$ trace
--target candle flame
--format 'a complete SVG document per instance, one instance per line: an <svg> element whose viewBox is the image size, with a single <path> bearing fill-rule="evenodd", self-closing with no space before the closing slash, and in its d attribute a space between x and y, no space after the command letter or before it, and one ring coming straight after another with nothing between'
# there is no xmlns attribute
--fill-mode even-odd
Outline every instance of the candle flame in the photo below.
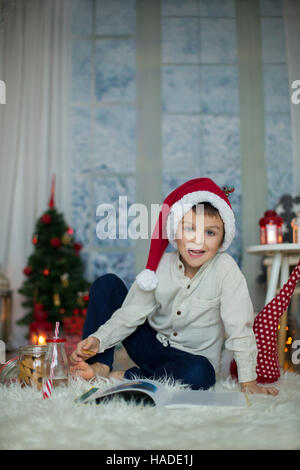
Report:
<svg viewBox="0 0 300 470"><path fill-rule="evenodd" d="M40 345L44 345L46 343L46 339L45 336L40 335L38 338L38 344Z"/></svg>

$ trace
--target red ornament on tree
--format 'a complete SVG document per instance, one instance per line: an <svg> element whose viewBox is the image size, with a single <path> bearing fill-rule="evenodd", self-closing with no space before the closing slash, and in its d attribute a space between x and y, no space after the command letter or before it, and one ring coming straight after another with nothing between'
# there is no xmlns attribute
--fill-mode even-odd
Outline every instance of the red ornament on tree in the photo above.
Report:
<svg viewBox="0 0 300 470"><path fill-rule="evenodd" d="M27 266L23 269L23 273L27 276L29 276L33 271L32 267L31 266Z"/></svg>
<svg viewBox="0 0 300 470"><path fill-rule="evenodd" d="M48 225L51 223L52 219L50 215L49 214L45 214L41 217L41 221L45 224L49 224Z"/></svg>
<svg viewBox="0 0 300 470"><path fill-rule="evenodd" d="M35 235L32 239L32 242L35 246L38 242L38 237L36 236Z"/></svg>
<svg viewBox="0 0 300 470"><path fill-rule="evenodd" d="M50 270L46 268L46 269L43 270L43 274L44 276L48 276L50 274Z"/></svg>
<svg viewBox="0 0 300 470"><path fill-rule="evenodd" d="M60 238L56 237L54 238L52 238L50 242L51 246L56 247L60 247L62 243L61 242Z"/></svg>

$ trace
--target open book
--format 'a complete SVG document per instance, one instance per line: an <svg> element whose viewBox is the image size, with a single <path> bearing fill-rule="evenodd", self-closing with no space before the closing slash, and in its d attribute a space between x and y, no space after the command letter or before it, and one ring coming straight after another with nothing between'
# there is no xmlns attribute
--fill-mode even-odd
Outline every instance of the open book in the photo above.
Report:
<svg viewBox="0 0 300 470"><path fill-rule="evenodd" d="M249 406L249 401L247 395L241 392L226 392L183 390L167 390L163 384L149 379L141 380L127 380L117 385L102 391L97 386L90 389L74 401L77 403L85 404L92 403L100 404L117 396L122 397L127 401L132 401L138 404L148 404L159 407L176 408L182 408L199 406L244 407Z"/></svg>

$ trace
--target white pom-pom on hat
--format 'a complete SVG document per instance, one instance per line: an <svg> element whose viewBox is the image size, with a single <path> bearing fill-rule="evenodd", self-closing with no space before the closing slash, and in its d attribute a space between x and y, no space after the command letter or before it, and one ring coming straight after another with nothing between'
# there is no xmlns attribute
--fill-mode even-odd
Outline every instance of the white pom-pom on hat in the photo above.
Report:
<svg viewBox="0 0 300 470"><path fill-rule="evenodd" d="M139 273L136 277L137 283L139 287L143 290L148 291L154 290L157 286L158 284L158 280L156 275L155 272L149 269L145 269Z"/></svg>

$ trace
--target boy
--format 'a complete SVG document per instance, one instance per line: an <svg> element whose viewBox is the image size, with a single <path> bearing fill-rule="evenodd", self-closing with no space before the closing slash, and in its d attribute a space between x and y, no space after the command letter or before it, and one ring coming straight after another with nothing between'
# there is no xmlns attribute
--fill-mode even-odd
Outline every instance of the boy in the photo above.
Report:
<svg viewBox="0 0 300 470"><path fill-rule="evenodd" d="M278 393L274 387L259 387L256 382L256 366L257 350L253 327L254 314L245 279L232 257L224 252L233 240L235 233L235 220L227 194L209 178L196 178L185 183L171 193L165 200L152 237L146 269L141 272L118 308L114 310L103 301L109 290L120 293L122 289L119 281L103 276L101 289L98 282L98 310L90 304L84 335L85 339L79 343L70 359L77 365L71 369L86 378L91 378L96 374L129 379L138 376L158 379L165 376L169 376L188 384L194 389L206 389L214 385L219 367L221 350L226 335L225 347L233 352L237 365L241 390L253 393L265 393L274 395ZM125 371L110 372L112 367L113 347L121 340L130 357L138 366ZM165 249L169 242L176 248L175 252L165 253ZM95 355L88 363L83 361L91 357L83 350L91 350ZM204 207L204 214L196 209Z"/></svg>

